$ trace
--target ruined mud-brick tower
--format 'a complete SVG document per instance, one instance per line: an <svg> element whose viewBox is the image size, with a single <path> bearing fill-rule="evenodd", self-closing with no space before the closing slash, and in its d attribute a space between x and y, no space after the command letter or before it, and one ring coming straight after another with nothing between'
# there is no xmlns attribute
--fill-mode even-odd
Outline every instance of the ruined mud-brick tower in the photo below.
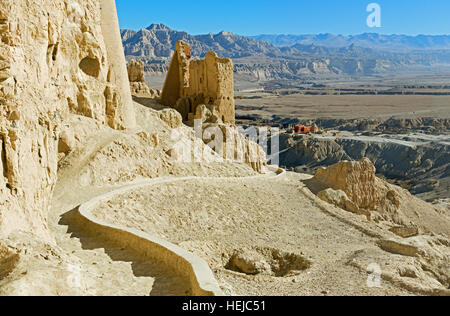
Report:
<svg viewBox="0 0 450 316"><path fill-rule="evenodd" d="M182 115L184 120L189 120L195 114L197 106L203 104L216 105L220 117L224 123L235 124L235 118L234 86L233 75L233 64L230 58L220 58L213 52L209 52L204 60L191 60L191 50L188 44L180 40L176 45L176 51L173 56L162 92L161 101L164 105L177 109Z"/></svg>

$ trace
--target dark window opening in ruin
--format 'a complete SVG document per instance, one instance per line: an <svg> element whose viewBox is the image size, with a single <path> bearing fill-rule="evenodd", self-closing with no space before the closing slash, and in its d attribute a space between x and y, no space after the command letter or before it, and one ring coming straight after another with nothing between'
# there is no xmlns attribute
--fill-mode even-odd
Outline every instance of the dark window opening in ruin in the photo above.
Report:
<svg viewBox="0 0 450 316"><path fill-rule="evenodd" d="M86 74L92 77L98 78L97 77L99 76L100 72L100 64L97 58L85 57L86 58L82 59L79 65L80 69Z"/></svg>

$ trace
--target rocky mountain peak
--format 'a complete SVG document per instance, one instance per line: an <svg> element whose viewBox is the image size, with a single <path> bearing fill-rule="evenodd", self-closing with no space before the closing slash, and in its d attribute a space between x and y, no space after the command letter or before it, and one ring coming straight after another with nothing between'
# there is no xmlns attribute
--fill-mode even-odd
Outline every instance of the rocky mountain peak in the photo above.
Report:
<svg viewBox="0 0 450 316"><path fill-rule="evenodd" d="M161 23L157 23L159 24L152 24L148 27L146 29L150 31L157 31L161 30L170 31L171 29L167 26Z"/></svg>

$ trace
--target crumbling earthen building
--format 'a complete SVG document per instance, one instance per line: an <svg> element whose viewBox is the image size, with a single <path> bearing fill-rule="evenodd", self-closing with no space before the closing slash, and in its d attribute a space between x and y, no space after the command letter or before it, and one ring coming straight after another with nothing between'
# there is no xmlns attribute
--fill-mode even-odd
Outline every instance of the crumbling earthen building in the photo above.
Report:
<svg viewBox="0 0 450 316"><path fill-rule="evenodd" d="M184 120L192 119L195 115L197 106L202 104L211 105L216 105L221 119L224 123L235 124L235 118L234 87L233 76L233 64L231 60L227 58L219 58L215 52L209 52L204 60L191 60L191 50L188 44L180 40L176 45L176 51L171 62L162 93L161 100L164 105L177 109L181 114Z"/></svg>

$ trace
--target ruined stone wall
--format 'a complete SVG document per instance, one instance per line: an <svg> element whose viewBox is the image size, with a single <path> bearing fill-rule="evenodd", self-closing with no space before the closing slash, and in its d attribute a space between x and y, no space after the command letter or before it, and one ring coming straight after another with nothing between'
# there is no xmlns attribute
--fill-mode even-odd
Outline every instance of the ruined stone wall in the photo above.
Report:
<svg viewBox="0 0 450 316"><path fill-rule="evenodd" d="M176 108L182 115L184 120L188 120L190 114L194 115L196 111L197 106L202 104L213 105L217 105L220 116L224 123L235 124L235 118L234 86L233 75L233 65L231 60L226 58L220 58L213 52L209 52L204 60L191 60L191 54L190 47L185 43L181 41L177 43L177 48L171 63L164 87L162 93L161 101L164 105Z"/></svg>
<svg viewBox="0 0 450 316"><path fill-rule="evenodd" d="M141 98L148 99L148 98L153 99L158 99L160 96L160 91L149 87L146 82L145 79L144 62L140 61L131 60L128 65L127 69L130 86L131 92L133 96L138 98L137 101L142 102Z"/></svg>
<svg viewBox="0 0 450 316"><path fill-rule="evenodd" d="M114 0L35 0L31 1L0 0L0 171L0 237L5 236L15 230L26 230L46 239L50 239L46 226L46 219L52 193L57 177L57 160L60 129L70 114L77 114L92 118L117 129L132 128L135 123L124 57L121 51L120 37Z"/></svg>

